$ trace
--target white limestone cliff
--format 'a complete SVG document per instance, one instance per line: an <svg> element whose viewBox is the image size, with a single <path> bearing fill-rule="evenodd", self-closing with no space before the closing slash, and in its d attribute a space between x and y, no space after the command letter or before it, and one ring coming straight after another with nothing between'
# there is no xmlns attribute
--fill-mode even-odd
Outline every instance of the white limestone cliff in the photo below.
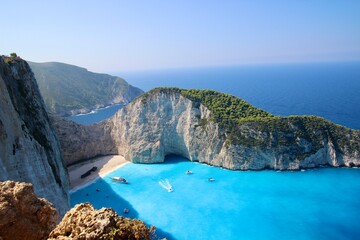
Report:
<svg viewBox="0 0 360 240"><path fill-rule="evenodd" d="M263 146L256 144L249 144L240 141L235 143L229 140L229 136L215 121L211 120L212 112L206 107L185 97L178 92L164 91L156 91L138 98L124 108L118 111L113 117L95 125L87 126L72 124L68 121L55 120L63 149L66 162L70 164L80 160L98 155L115 154L123 155L127 160L137 163L152 163L163 162L166 155L173 154L178 154L192 161L197 161L230 169L241 170L251 169L256 170L267 169L290 170L297 170L303 168L311 168L323 165L334 166L360 166L360 156L359 149L348 151L346 147L342 149L338 148L327 138L321 139L319 149L314 148L314 144L303 138L295 137L299 127L288 119L293 129L289 132L263 132L249 124L244 123L240 127L239 133L249 139L253 139L264 142ZM359 145L359 131L352 130L352 136L344 136ZM283 144L277 139L281 135L285 135L294 140L293 144Z"/></svg>

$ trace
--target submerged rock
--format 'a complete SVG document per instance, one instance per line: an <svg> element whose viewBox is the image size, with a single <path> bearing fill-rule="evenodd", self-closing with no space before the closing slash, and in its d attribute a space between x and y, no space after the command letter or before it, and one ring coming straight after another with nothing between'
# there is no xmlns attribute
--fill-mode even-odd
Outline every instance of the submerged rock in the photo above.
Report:
<svg viewBox="0 0 360 240"><path fill-rule="evenodd" d="M56 210L50 202L43 198L37 198L33 190L33 184L9 181L0 182L0 239L5 240L34 240L47 239L50 233L56 226L59 216Z"/></svg>
<svg viewBox="0 0 360 240"><path fill-rule="evenodd" d="M103 208L99 210L95 210L93 206L89 203L83 203L75 206L66 214L60 223L51 233L49 237L50 240L59 239L85 239L89 240L108 239L129 239L140 240L152 239L155 232L155 227L148 228L141 220L125 218L120 216L113 210L109 208Z"/></svg>

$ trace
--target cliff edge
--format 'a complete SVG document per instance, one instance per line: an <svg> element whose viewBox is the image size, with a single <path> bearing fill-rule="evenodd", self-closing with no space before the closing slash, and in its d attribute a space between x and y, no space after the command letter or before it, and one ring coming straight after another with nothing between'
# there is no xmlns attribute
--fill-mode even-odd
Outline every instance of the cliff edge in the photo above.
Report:
<svg viewBox="0 0 360 240"><path fill-rule="evenodd" d="M50 122L34 76L28 64L23 60L18 57L8 57L2 56L0 59L0 172L0 181L9 180L32 183L36 194L40 197L45 198L54 204L61 216L69 209L68 192L68 177L61 153L60 145Z"/></svg>
<svg viewBox="0 0 360 240"><path fill-rule="evenodd" d="M85 128L81 125L65 126L59 123L56 127L64 153L65 159L68 164L81 160L70 155L94 157L98 155L104 155L104 148L111 149L111 153L116 153L124 156L127 160L138 163L152 163L163 162L166 155L173 154L180 155L190 160L235 170L259 170L264 169L287 170L297 170L303 168L312 168L324 165L336 167L343 166L349 167L360 166L360 131L337 125L322 118L311 116L301 116L279 117L256 108L243 100L230 95L208 90L187 90L175 88L158 88L144 94L116 113L113 117L95 125ZM96 142L97 147L83 146L84 142ZM82 132L83 140L79 139L79 135L75 134L80 128ZM86 155L89 151L84 149L92 148L92 156Z"/></svg>

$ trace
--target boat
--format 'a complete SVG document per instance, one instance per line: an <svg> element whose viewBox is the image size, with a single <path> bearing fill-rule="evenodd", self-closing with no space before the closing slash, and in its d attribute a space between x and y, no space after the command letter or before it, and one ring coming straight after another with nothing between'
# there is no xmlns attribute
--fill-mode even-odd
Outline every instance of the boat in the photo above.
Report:
<svg viewBox="0 0 360 240"><path fill-rule="evenodd" d="M215 178L210 177L209 179L208 177L208 181L211 182L215 181Z"/></svg>
<svg viewBox="0 0 360 240"><path fill-rule="evenodd" d="M128 182L125 178L119 177L112 177L113 182L114 181L123 183L128 184Z"/></svg>
<svg viewBox="0 0 360 240"><path fill-rule="evenodd" d="M90 176L92 171L90 170L86 172L80 176L82 179L87 177Z"/></svg>
<svg viewBox="0 0 360 240"><path fill-rule="evenodd" d="M185 173L188 175L192 174L193 172L189 170L188 169Z"/></svg>
<svg viewBox="0 0 360 240"><path fill-rule="evenodd" d="M163 180L159 181L159 184L165 189L169 192L172 192L173 190L171 185L168 179Z"/></svg>

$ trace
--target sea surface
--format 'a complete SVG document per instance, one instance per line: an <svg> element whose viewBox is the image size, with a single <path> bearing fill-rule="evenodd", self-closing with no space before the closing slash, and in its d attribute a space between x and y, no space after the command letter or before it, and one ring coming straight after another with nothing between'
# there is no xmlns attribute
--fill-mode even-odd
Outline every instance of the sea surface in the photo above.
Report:
<svg viewBox="0 0 360 240"><path fill-rule="evenodd" d="M87 201L92 203L96 208L111 207L121 215L133 218L139 218L150 225L155 225L158 229L158 236L173 239L185 240L212 239L237 240L241 239L254 240L265 239L269 240L288 239L296 240L311 239L317 240L342 239L359 239L360 233L360 169L332 169L328 168L294 172L258 171L232 171L192 162L177 156L169 156L164 164L134 164L130 163L90 185L71 194L71 205ZM130 184L122 184L110 180L115 176L122 176L128 180ZM174 192L168 192L160 183L168 180ZM124 207L130 210L128 214L123 214ZM188 175L184 173L190 169L194 174ZM215 178L213 182L207 181L210 177Z"/></svg>
<svg viewBox="0 0 360 240"><path fill-rule="evenodd" d="M169 156L164 164L143 165L130 163L90 185L71 194L71 204L88 201L94 204L95 208L112 207L121 215L125 206L131 211L125 216L142 219L149 225L156 225L159 236L171 239L294 239L360 239L360 169L318 169L294 172L258 171L231 171L191 162L178 156ZM123 77L131 84L146 90L161 86L172 86L187 88L211 89L235 95L258 107L277 115L317 115L354 129L360 129L360 62L347 63L299 64L290 65L202 68L120 73L118 75ZM122 106L115 106L87 115L73 117L77 122L80 117L85 125L100 121L115 113ZM127 185L110 181L112 176L122 176L131 183ZM174 191L170 193L158 183L166 183L167 178ZM186 175L185 170L191 170L194 174ZM211 177L215 178L212 183L207 180Z"/></svg>
<svg viewBox="0 0 360 240"><path fill-rule="evenodd" d="M186 88L210 89L234 95L241 98L255 106L276 115L284 116L293 115L315 115L320 116L339 124L356 129L360 129L360 62L342 62L340 63L321 63L265 65L199 68L159 70L136 72L123 72L118 74L126 79L129 83L146 91L156 87L164 86Z"/></svg>
<svg viewBox="0 0 360 240"><path fill-rule="evenodd" d="M96 123L97 123L110 117L114 115L118 110L124 106L123 104L117 104L115 105L114 105L99 109L93 111L87 114L81 114L73 116L69 116L68 118L78 123L86 125L90 125Z"/></svg>

